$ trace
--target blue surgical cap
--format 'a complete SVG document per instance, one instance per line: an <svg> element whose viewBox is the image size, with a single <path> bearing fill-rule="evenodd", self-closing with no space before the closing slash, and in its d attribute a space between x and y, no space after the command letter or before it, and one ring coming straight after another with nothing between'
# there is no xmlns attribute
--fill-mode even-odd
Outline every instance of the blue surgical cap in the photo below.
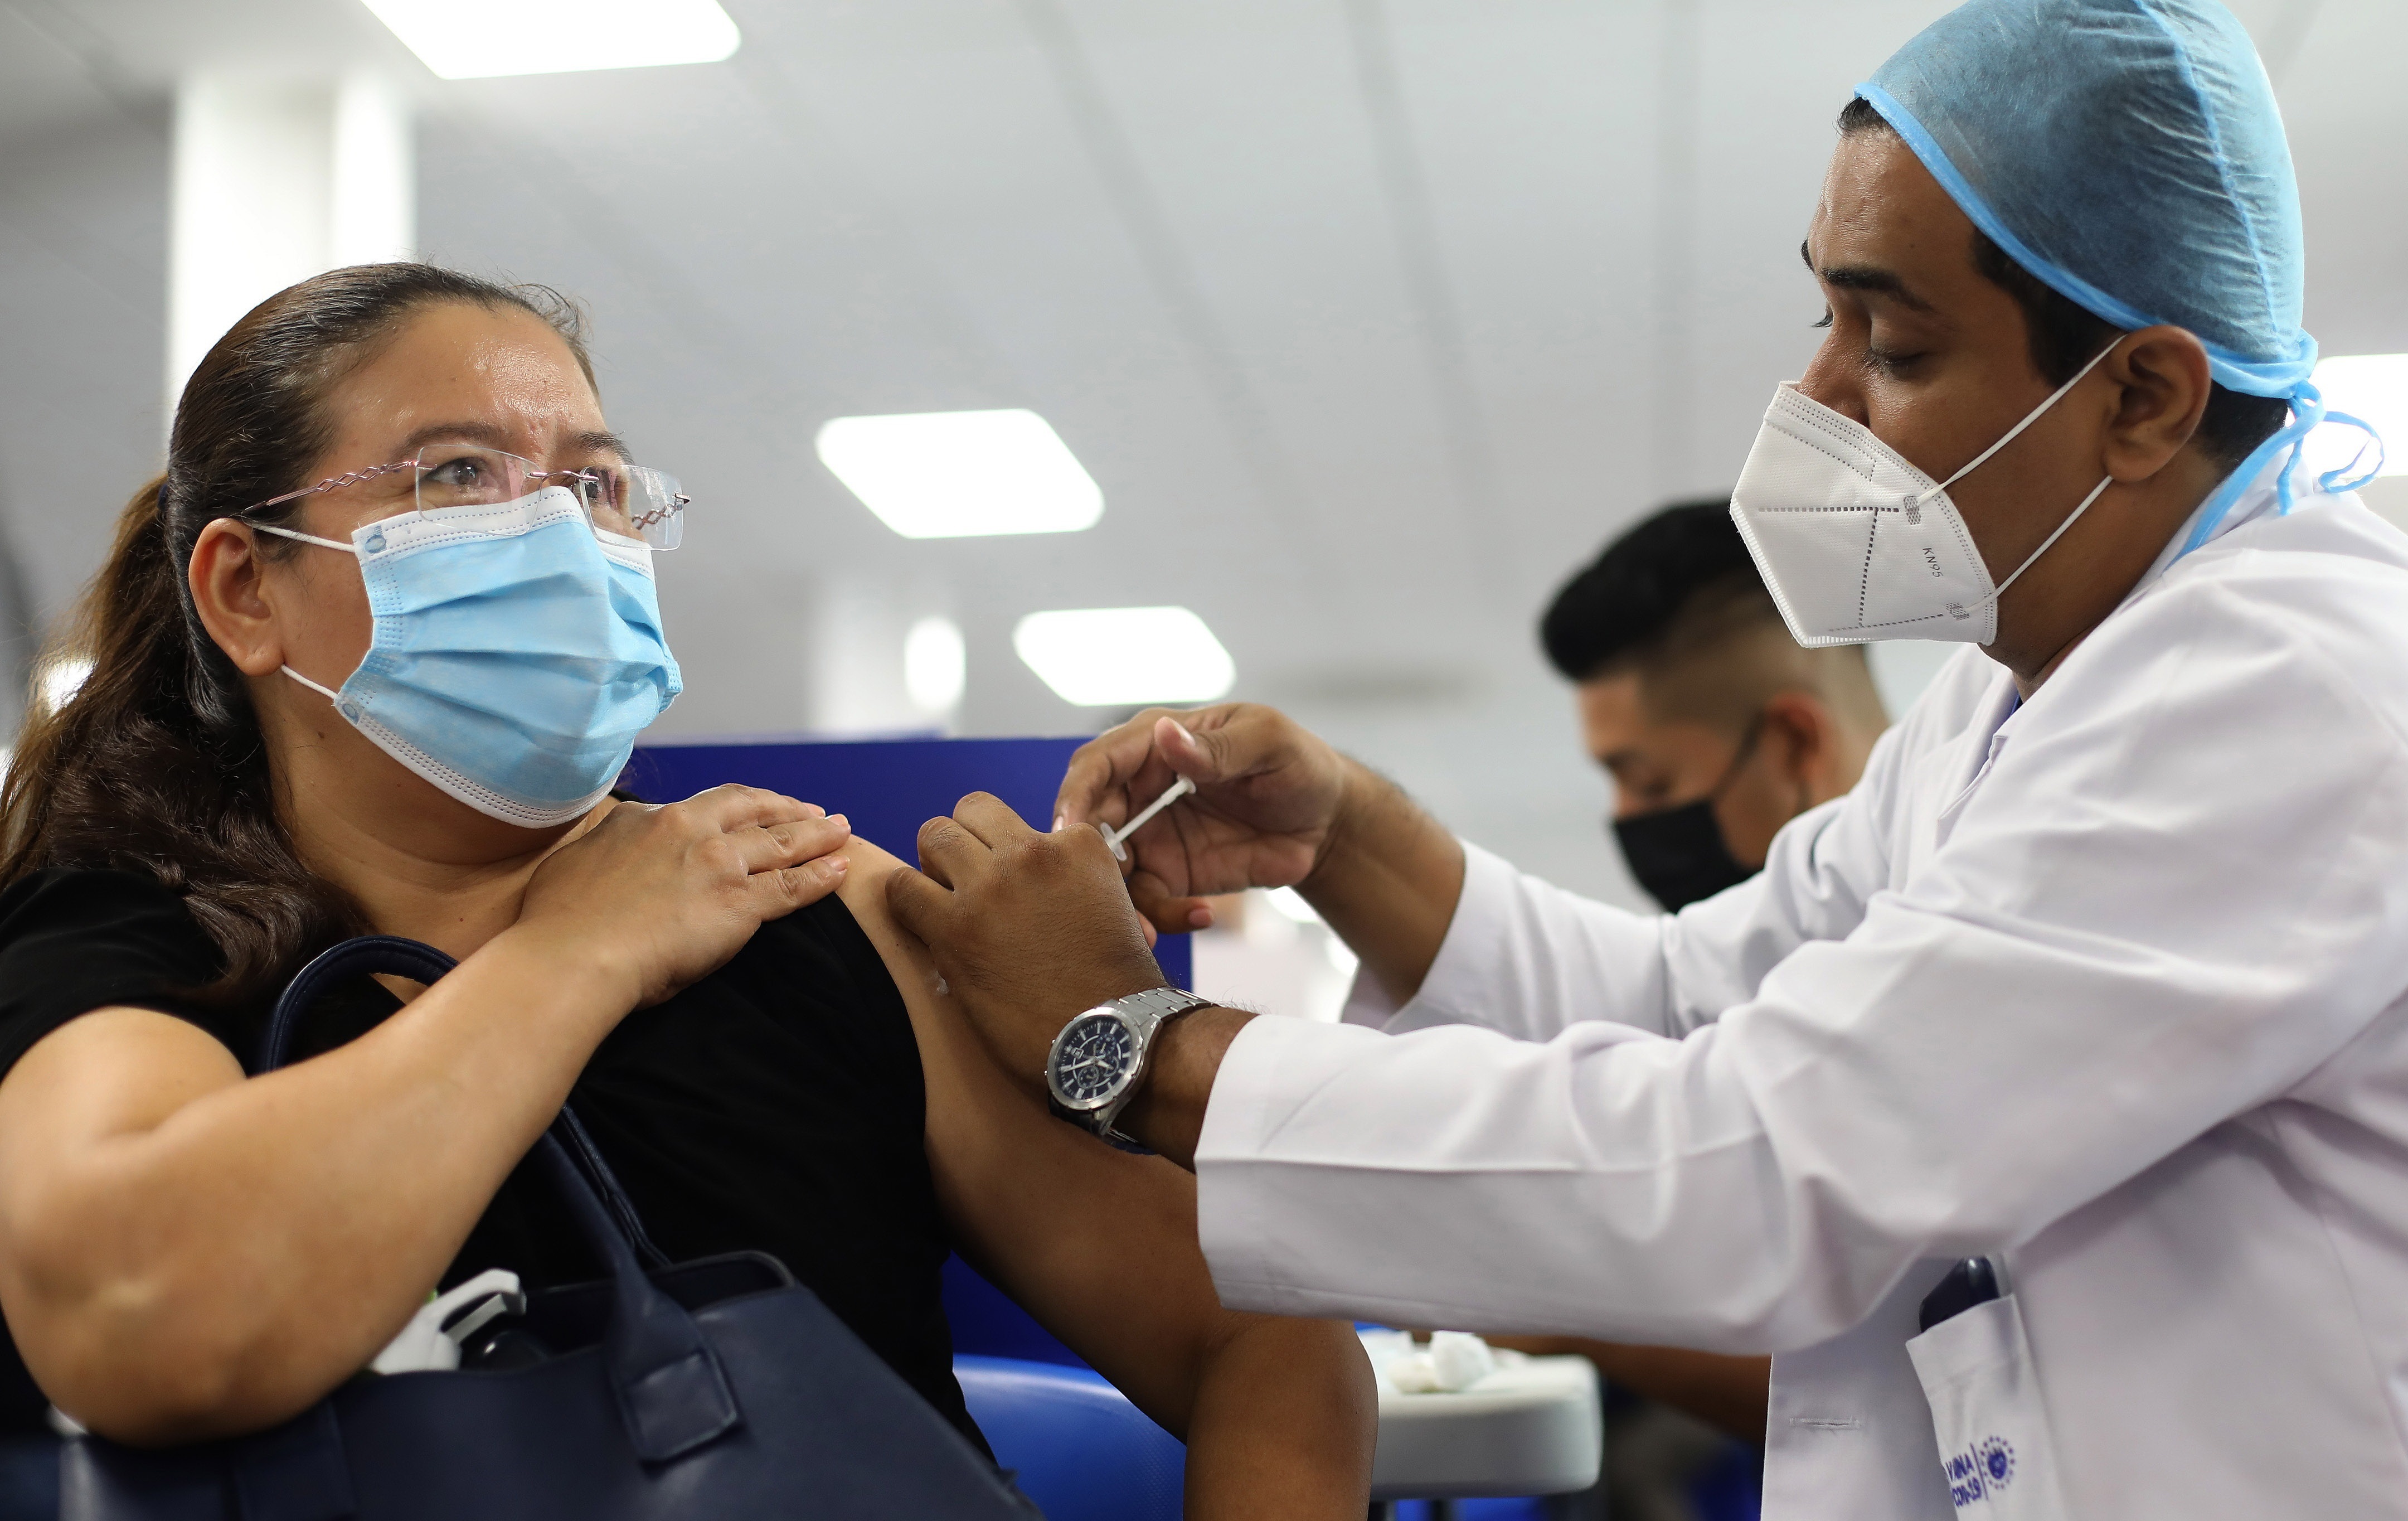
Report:
<svg viewBox="0 0 2408 1521"><path fill-rule="evenodd" d="M1910 40L1857 91L1900 136L1969 218L2022 267L2076 304L2126 331L2166 323L2190 330L2205 345L2214 380L2233 391L2290 400L2291 421L2261 444L2204 503L2184 552L2204 542L2243 490L2278 452L2290 452L2276 483L2283 511L2290 510L2302 440L2329 415L2311 380L2318 346L2302 326L2304 242L2294 171L2272 88L2246 31L2216 0L1969 0ZM2362 455L2352 466L2325 473L2324 490L2349 490L2374 473ZM2362 421L2329 413L2372 436Z"/></svg>

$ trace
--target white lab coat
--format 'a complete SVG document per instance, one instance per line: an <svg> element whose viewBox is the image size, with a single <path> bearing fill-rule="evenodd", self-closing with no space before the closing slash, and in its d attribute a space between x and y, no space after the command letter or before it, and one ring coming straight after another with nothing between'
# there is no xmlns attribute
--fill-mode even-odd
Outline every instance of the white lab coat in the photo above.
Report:
<svg viewBox="0 0 2408 1521"><path fill-rule="evenodd" d="M1419 996L1378 1029L1265 1017L1248 1025L1223 1064L1197 1152L1201 1240L1224 1300L1244 1309L1775 1354L1765 1484L1768 1520L1937 1521L1953 1514L1923 1393L1904 1350L1919 1301L1955 1257L2003 1253L2075 1517L2408 1517L2408 539L2350 497L2308 496L2281 517L2261 480L2208 546L2159 567L2019 710L2006 672L1969 648L1877 747L1858 788L1784 828L1761 876L1673 917L1633 915L1554 888L1474 848L1449 935Z"/></svg>

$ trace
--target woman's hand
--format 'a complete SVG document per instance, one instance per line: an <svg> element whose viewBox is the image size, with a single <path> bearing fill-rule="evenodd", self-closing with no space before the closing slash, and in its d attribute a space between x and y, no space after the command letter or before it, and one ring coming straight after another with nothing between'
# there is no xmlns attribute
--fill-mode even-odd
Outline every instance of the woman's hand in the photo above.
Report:
<svg viewBox="0 0 2408 1521"><path fill-rule="evenodd" d="M761 789L727 783L681 803L658 806L621 802L590 829L546 859L529 882L514 933L570 941L570 953L611 969L636 1008L657 1003L725 964L761 925L818 900L842 883L848 863L835 853L851 838L848 820L798 800Z"/></svg>
<svg viewBox="0 0 2408 1521"><path fill-rule="evenodd" d="M1357 788L1356 767L1320 739L1273 709L1253 704L1225 704L1183 713L1151 709L1081 747L1069 764L1056 801L1057 824L1113 824L1133 816L1181 776L1197 783L1197 794L1167 810L1131 837L1130 897L1159 930L1180 934L1211 923L1203 896L1301 882L1315 870Z"/></svg>

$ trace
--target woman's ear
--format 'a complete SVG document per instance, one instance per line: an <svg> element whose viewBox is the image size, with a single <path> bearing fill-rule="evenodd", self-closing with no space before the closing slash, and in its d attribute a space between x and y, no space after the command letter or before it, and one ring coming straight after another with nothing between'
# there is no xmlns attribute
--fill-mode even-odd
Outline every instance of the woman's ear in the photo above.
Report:
<svg viewBox="0 0 2408 1521"><path fill-rule="evenodd" d="M2186 330L2168 324L2143 329L2128 337L2100 366L2118 391L2103 442L2105 472L2122 483L2132 484L2151 478L2172 462L2197 432L2213 387L2208 357L2200 340Z"/></svg>
<svg viewBox="0 0 2408 1521"><path fill-rule="evenodd" d="M205 526L196 541L187 574L196 610L207 632L236 667L246 675L260 676L275 672L284 662L281 628L263 581L264 566L252 530L232 519L219 518Z"/></svg>

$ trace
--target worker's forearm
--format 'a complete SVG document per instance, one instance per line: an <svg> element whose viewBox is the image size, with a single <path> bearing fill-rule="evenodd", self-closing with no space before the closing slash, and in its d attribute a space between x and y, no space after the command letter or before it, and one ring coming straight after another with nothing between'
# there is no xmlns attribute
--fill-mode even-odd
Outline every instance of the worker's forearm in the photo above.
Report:
<svg viewBox="0 0 2408 1521"><path fill-rule="evenodd" d="M505 934L384 1026L322 1058L206 1094L151 1127L94 1142L15 1228L12 1310L29 1362L62 1405L97 1428L135 1440L170 1440L260 1427L301 1408L364 1364L399 1328L453 1256L500 1183L553 1116L592 1050L633 999L612 976L545 944Z"/></svg>
<svg viewBox="0 0 2408 1521"><path fill-rule="evenodd" d="M1116 1123L1119 1128L1183 1169L1193 1171L1206 1109L1223 1059L1240 1030L1256 1015L1247 1012L1218 1007L1200 1009L1177 1018L1160 1031L1149 1058L1147 1073L1134 1097Z"/></svg>
<svg viewBox="0 0 2408 1521"><path fill-rule="evenodd" d="M1465 868L1461 844L1394 783L1350 758L1344 800L1329 839L1299 890L1393 998L1405 1002L1418 991L1443 941L1461 893Z"/></svg>
<svg viewBox="0 0 2408 1521"><path fill-rule="evenodd" d="M1319 1518L1356 1521L1365 1514L1377 1426L1377 1399L1369 1367L1351 1328L1342 1323L1246 1316L1243 1327L1213 1353L1198 1385L1188 1428L1184 1514L1195 1521L1234 1521L1238 1518Z"/></svg>

